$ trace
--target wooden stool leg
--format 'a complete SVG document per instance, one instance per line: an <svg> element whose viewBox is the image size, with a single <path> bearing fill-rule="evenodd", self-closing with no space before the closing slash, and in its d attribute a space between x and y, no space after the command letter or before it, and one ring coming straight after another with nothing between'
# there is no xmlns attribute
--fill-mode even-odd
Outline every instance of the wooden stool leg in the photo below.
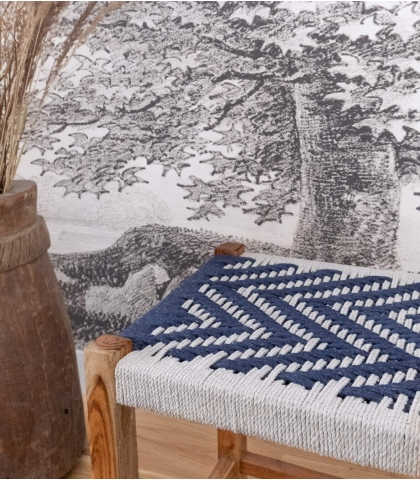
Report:
<svg viewBox="0 0 420 480"><path fill-rule="evenodd" d="M87 390L87 399L89 434L93 478L138 478L138 467L135 416L135 409L120 405L116 403L115 369L118 361L132 351L132 342L128 339L111 335L103 335L88 345L85 350L85 363Z"/></svg>
<svg viewBox="0 0 420 480"><path fill-rule="evenodd" d="M241 243L235 242L226 242L219 245L219 246L215 248L214 253L216 255L229 255L238 256L242 255L245 251L245 245Z"/></svg>
<svg viewBox="0 0 420 480"><path fill-rule="evenodd" d="M216 466L211 473L209 478L248 478L240 473L240 463L242 455L246 450L247 446L247 440L246 436L228 431L218 429L218 452L219 460Z"/></svg>
<svg viewBox="0 0 420 480"><path fill-rule="evenodd" d="M246 451L246 436L228 431L218 429L218 454L219 460L208 478L248 478L240 474L240 462L242 453ZM225 242L215 248L214 255L228 255L239 256L243 254L245 250L245 246L241 243L231 242Z"/></svg>

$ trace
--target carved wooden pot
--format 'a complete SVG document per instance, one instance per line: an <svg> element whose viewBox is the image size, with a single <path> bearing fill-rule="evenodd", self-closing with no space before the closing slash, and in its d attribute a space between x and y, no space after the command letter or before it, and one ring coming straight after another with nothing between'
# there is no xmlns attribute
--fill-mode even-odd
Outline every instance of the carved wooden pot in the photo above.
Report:
<svg viewBox="0 0 420 480"><path fill-rule="evenodd" d="M16 181L12 190L0 196L0 478L60 478L69 471L83 451L85 436L83 409L73 338L62 295L47 251L50 245L49 234L43 218L37 215L37 185L30 181Z"/></svg>

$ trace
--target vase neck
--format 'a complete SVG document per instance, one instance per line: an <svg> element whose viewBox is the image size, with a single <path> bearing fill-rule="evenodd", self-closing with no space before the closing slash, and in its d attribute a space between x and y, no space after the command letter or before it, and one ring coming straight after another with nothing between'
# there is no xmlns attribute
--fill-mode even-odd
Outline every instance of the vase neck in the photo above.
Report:
<svg viewBox="0 0 420 480"><path fill-rule="evenodd" d="M0 195L0 236L16 233L31 226L36 222L37 214L37 187L35 182L26 180L18 180L13 183L12 189L7 192Z"/></svg>

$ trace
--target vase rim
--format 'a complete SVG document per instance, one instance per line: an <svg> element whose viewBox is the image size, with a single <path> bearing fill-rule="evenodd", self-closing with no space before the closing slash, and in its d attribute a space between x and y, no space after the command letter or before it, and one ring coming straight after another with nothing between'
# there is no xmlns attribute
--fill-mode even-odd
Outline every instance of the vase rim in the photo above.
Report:
<svg viewBox="0 0 420 480"><path fill-rule="evenodd" d="M18 179L20 180L14 180L11 189L4 193L0 193L0 200L4 198L30 190L37 186L36 182L32 181L34 180Z"/></svg>

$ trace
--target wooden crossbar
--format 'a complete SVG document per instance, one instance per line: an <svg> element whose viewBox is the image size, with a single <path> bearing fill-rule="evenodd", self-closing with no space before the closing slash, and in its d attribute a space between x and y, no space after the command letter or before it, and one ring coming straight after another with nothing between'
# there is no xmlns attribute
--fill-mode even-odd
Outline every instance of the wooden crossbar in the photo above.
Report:
<svg viewBox="0 0 420 480"><path fill-rule="evenodd" d="M287 478L300 478L304 479L327 478L339 478L329 475L281 461L268 457L246 451L242 456L240 462L240 471L242 474L260 478L274 479Z"/></svg>
<svg viewBox="0 0 420 480"><path fill-rule="evenodd" d="M296 478L303 479L338 478L333 476L322 473L268 457L247 451L243 452L239 461L239 469L236 461L232 458L225 454L221 455L216 465L209 476L210 479L245 478L249 475L250 476L259 478L276 479ZM236 435L231 432L225 432L231 435Z"/></svg>
<svg viewBox="0 0 420 480"><path fill-rule="evenodd" d="M338 478L333 476L328 475L309 469L247 451L247 437L241 434L219 429L218 432L218 446L219 460L208 478L247 478L247 475L259 478L300 478L304 479L317 478Z"/></svg>
<svg viewBox="0 0 420 480"><path fill-rule="evenodd" d="M212 471L209 477L210 478L224 479L229 478L235 478L236 463L233 459L226 455L221 455L216 465Z"/></svg>

